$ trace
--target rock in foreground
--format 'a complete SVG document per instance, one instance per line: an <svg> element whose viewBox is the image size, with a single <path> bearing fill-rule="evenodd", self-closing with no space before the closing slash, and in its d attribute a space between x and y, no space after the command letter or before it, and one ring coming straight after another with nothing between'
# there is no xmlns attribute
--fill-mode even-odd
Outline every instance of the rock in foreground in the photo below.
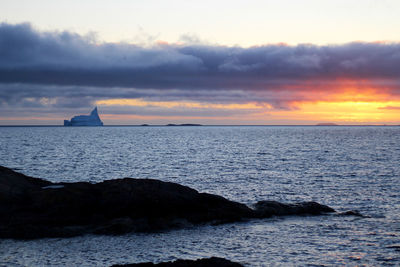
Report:
<svg viewBox="0 0 400 267"><path fill-rule="evenodd" d="M74 236L88 233L99 234L121 234L129 232L150 232L205 223L222 223L233 222L253 218L264 218L273 216L309 214L314 215L335 211L329 207L313 202L308 202L296 204L283 204L278 202L268 201L257 202L254 210L243 204L231 201L219 196L205 193L200 193L188 187L173 183L149 179L135 179L129 178L110 180L95 184L85 182L69 183L53 183L41 179L29 177L0 166L0 238L20 238L24 239L48 237L63 237Z"/></svg>
<svg viewBox="0 0 400 267"><path fill-rule="evenodd" d="M325 205L320 204L316 202L305 202L290 204L286 204L275 201L260 201L255 204L255 211L260 218L265 218L273 216L301 215L319 215L325 213L331 212L335 212L335 210Z"/></svg>
<svg viewBox="0 0 400 267"><path fill-rule="evenodd" d="M150 262L145 263L141 263L121 265L114 265L111 267L149 267L153 266L164 267L212 267L216 266L221 267L240 267L244 265L221 258L215 257L211 257L213 258L207 258L195 260L182 260L180 259L175 261L169 262L164 262L155 264Z"/></svg>

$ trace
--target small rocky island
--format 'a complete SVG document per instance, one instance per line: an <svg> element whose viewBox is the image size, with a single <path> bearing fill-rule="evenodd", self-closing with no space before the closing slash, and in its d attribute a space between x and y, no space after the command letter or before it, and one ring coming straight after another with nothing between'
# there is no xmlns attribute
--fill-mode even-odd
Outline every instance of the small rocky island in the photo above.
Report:
<svg viewBox="0 0 400 267"><path fill-rule="evenodd" d="M290 204L286 204L274 201L259 201L252 207L226 199L220 196L206 193L201 193L191 188L174 183L150 179L138 179L128 178L109 180L94 184L86 182L64 183L54 183L41 179L27 176L4 167L0 166L0 238L29 239L48 237L67 237L85 234L122 234L130 232L153 232L208 223L215 225L252 219L267 218L273 216L300 215L318 215L335 212L333 208L314 202L305 202ZM358 215L351 213L344 215Z"/></svg>
<svg viewBox="0 0 400 267"><path fill-rule="evenodd" d="M128 264L119 265L119 264L111 266L112 267L150 267L154 266L163 267L216 267L214 266L223 267L242 267L243 265L239 263L233 262L223 258L213 257L209 258L206 258L194 260L189 260L179 259L175 261L157 263L155 264L151 262L140 263Z"/></svg>
<svg viewBox="0 0 400 267"><path fill-rule="evenodd" d="M315 125L317 126L340 126L338 124L329 122L325 122L327 123L319 123Z"/></svg>
<svg viewBox="0 0 400 267"><path fill-rule="evenodd" d="M75 116L69 120L64 120L64 126L103 126L103 123L100 118L98 114L97 107L95 107L90 114L91 115L81 115Z"/></svg>
<svg viewBox="0 0 400 267"><path fill-rule="evenodd" d="M168 124L165 126L203 126L200 124L187 123L183 124L174 124L170 123L172 124Z"/></svg>

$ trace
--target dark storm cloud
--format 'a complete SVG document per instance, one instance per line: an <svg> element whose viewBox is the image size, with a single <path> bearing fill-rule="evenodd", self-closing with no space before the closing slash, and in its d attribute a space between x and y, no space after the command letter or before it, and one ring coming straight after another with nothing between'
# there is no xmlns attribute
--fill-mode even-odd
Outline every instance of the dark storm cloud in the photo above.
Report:
<svg viewBox="0 0 400 267"><path fill-rule="evenodd" d="M246 48L211 45L205 45L189 36L183 38L187 45L163 44L146 47L123 43L97 43L93 35L83 36L69 32L38 32L28 24L14 25L3 23L0 28L0 115L6 116L18 113L23 116L35 113L46 114L50 112L62 115L72 110L84 113L88 111L80 108L90 106L99 100L122 98L139 98L145 101L194 101L206 103L244 103L253 102L270 104L276 109L291 109L290 101L318 100L321 91L335 91L337 81L344 83L350 81L350 86L363 89L366 85L396 96L400 96L400 43L354 43L322 46L310 45L287 46L283 45L269 45ZM114 106L103 109L110 114L127 114L169 116L209 116L218 115L225 116L255 112L251 109L238 111L208 108L187 108L133 107Z"/></svg>
<svg viewBox="0 0 400 267"><path fill-rule="evenodd" d="M168 107L148 106L145 108L141 107L129 106L122 106L118 107L114 106L103 106L101 109L102 112L106 114L123 115L133 115L131 114L142 116L152 116L167 117L171 116L188 117L211 117L220 116L224 117L229 116L234 116L250 114L257 112L259 110L251 109L226 109L222 108L218 109L209 108L205 108L173 107Z"/></svg>
<svg viewBox="0 0 400 267"><path fill-rule="evenodd" d="M273 45L246 48L204 45L161 45L150 47L143 47L127 44L96 44L94 39L89 36L82 36L68 32L37 32L28 24L11 25L3 23L0 27L0 83L29 83L59 85L75 85L101 87L125 87L167 89L175 88L186 89L264 89L273 88L286 82L313 79L334 79L338 78L367 79L375 78L384 79L398 78L400 74L400 44L360 43L326 46L304 45L293 46Z"/></svg>
<svg viewBox="0 0 400 267"><path fill-rule="evenodd" d="M36 84L0 84L0 105L2 100L8 103L17 103L24 99L37 98L46 98L57 99L56 106L70 105L79 105L80 101L92 102L96 100L120 98L139 98L150 101L170 101L193 100L203 102L226 103L249 102L255 102L264 99L257 94L250 92L246 92L234 90L195 90L191 91L175 89L166 90L158 89L147 89L125 88L121 87L115 88L104 88L81 86L36 85ZM274 100L271 94L267 99Z"/></svg>
<svg viewBox="0 0 400 267"><path fill-rule="evenodd" d="M172 116L187 117L199 117L232 116L236 116L252 114L258 111L254 109L226 109L198 108L176 107L171 108L151 106L144 107L126 106L104 106L100 108L101 114L126 115L149 116L168 117ZM73 115L89 113L88 105L82 103L73 107L73 111L71 113L71 108L67 106L55 109L51 106L39 105L35 104L30 106L27 100L23 109L18 111L18 117L28 117L34 115L52 114L50 116L58 116L62 117L69 113L71 118ZM11 117L16 116L16 111L14 107L0 107L0 117Z"/></svg>

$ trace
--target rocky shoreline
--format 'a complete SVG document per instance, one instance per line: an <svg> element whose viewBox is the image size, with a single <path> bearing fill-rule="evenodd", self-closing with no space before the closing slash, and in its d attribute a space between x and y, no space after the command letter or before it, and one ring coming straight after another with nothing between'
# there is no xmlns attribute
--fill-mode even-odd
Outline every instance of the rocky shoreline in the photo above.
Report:
<svg viewBox="0 0 400 267"><path fill-rule="evenodd" d="M212 258L206 258L194 260L187 260L179 259L175 261L157 263L155 264L150 262L129 264L117 265L110 266L113 267L149 267L153 266L164 267L212 267L216 266L223 267L242 267L243 265L238 263L227 260L227 259L215 257L210 257Z"/></svg>
<svg viewBox="0 0 400 267"><path fill-rule="evenodd" d="M49 237L68 237L86 234L102 234L109 235L122 234L130 232L152 232L203 224L217 224L264 218L275 216L300 215L317 215L336 212L333 208L314 202L306 202L290 204L286 204L273 201L259 201L251 208L241 203L228 200L220 196L206 193L201 193L191 188L174 183L150 179L138 179L128 178L109 180L94 184L85 182L67 183L52 183L43 179L30 177L0 166L0 238L31 239Z"/></svg>

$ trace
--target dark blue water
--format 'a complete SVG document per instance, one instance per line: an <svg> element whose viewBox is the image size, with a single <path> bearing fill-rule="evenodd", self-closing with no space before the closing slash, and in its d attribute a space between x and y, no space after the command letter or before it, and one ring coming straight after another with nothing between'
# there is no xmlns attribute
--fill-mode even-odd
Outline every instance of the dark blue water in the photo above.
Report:
<svg viewBox="0 0 400 267"><path fill-rule="evenodd" d="M205 226L154 234L130 234L116 237L102 236L88 236L66 239L46 239L31 241L0 240L0 263L30 266L50 265L87 266L107 266L117 263L151 261L156 262L181 258L193 258L219 256L251 266L278 265L371 265L400 265L400 127L341 127L82 127L0 127L0 165L12 168L31 176L40 177L53 181L98 181L120 177L153 178L180 183L204 192L219 194L227 198L249 204L265 199L287 202L313 200L333 207L338 210L358 210L370 218L328 216L275 218L218 226Z"/></svg>

